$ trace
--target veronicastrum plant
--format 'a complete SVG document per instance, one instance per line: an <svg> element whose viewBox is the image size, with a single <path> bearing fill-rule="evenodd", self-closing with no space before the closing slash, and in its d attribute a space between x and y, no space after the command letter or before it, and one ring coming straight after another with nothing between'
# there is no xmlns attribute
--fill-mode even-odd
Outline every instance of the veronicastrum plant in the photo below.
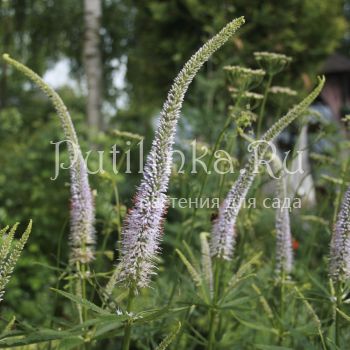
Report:
<svg viewBox="0 0 350 350"><path fill-rule="evenodd" d="M94 260L95 248L95 212L93 195L89 183L87 170L78 139L72 120L67 108L59 95L34 72L27 67L13 59L5 53L2 58L13 67L25 75L43 91L50 99L59 117L64 133L68 149L70 164L70 176L71 180L70 187L71 194L70 231L70 264L76 272L76 278L77 282L75 288L77 294L86 297L86 276L89 266L87 265ZM78 304L78 311L80 322L83 322L86 318L86 310Z"/></svg>
<svg viewBox="0 0 350 350"><path fill-rule="evenodd" d="M166 209L166 193L168 186L172 161L173 146L176 127L184 97L189 85L198 71L214 52L222 46L244 22L243 16L231 22L190 58L174 81L160 115L159 123L145 167L142 180L135 198L134 206L126 218L122 234L123 238L121 253L119 279L129 287L129 298L127 311L130 312L134 295L139 288L148 287L150 280L150 276L154 273L157 256L159 249L159 243L162 232L163 217ZM126 325L123 349L128 349L130 340L130 325Z"/></svg>
<svg viewBox="0 0 350 350"><path fill-rule="evenodd" d="M129 289L129 298L127 310L129 314L134 296L140 289L149 286L150 276L154 274L162 228L162 222L166 207L166 193L169 181L172 158L172 150L177 123L183 99L189 85L198 71L214 52L221 47L244 22L243 16L231 22L201 48L186 64L175 80L161 113L159 124L144 170L144 177L136 195L134 207L127 216L122 234L121 261L118 267L116 280L125 284ZM78 269L93 259L92 247L94 243L94 211L91 191L89 185L87 175L75 130L67 109L58 94L49 87L42 79L27 67L12 59L6 54L4 60L23 73L41 88L52 101L61 121L68 143L68 148L71 164L71 190L72 202L71 223L72 261L77 263ZM131 324L130 319L126 324L123 345L123 349L129 349ZM168 337L159 347L164 348L169 341ZM81 322L87 320L80 315ZM81 295L85 299L85 292ZM85 270L80 271L83 275Z"/></svg>
<svg viewBox="0 0 350 350"><path fill-rule="evenodd" d="M71 166L70 165L71 185L71 225L70 236L71 250L70 259L73 264L85 264L91 262L94 258L94 248L95 242L94 231L94 206L92 194L89 184L87 170L72 120L67 108L59 95L34 72L30 69L22 64L11 58L8 54L4 54L3 59L12 66L26 76L42 90L50 99L59 117L63 129L67 144Z"/></svg>
<svg viewBox="0 0 350 350"><path fill-rule="evenodd" d="M237 327L243 325L256 331L270 332L270 342L283 348L285 339L291 334L284 321L290 311L286 301L290 299L297 300L307 315L316 325L322 347L326 350L321 321L308 300L304 296L302 288L298 289L291 278L293 262L289 210L278 209L275 214L276 258L275 274L271 274L271 280L280 282L280 298L268 299L264 294L267 288L251 281L255 274L255 267L262 265L262 253L256 254L246 263L241 264L241 251L237 249L237 238L240 233L238 215L256 176L257 164L267 155L269 142L273 141L283 129L305 112L323 87L324 78L320 78L317 87L303 100L278 120L261 136L261 129L267 122L268 98L295 97L296 92L287 87L272 86L273 78L289 64L290 58L281 54L258 52L254 54L259 70L228 65L224 68L229 80L229 93L233 101L214 145L207 166L211 169L216 151L224 142L230 152L235 149L239 137L258 144L243 165L237 179L232 183L228 175L220 175L219 194L224 200L213 222L211 232L203 232L195 209L190 219L183 222L184 232L195 232L200 227L198 259L196 255L196 242L180 234L184 241L179 240L174 244L177 254L184 266L179 276L171 276L175 282L167 305L161 308L148 309L145 300L158 304L157 294L165 296L155 286L154 278L158 271L164 222L168 204L167 195L173 159L173 143L185 93L196 74L209 57L229 39L244 22L242 17L231 22L191 57L174 81L160 115L157 129L146 163L141 183L137 190L132 208L126 215L121 231L121 241L117 242L119 259L106 287L97 286L100 277L107 278L109 274L93 270L95 252L94 203L83 158L71 118L60 97L39 76L5 54L4 59L38 85L49 96L57 111L66 136L71 165L71 195L72 199L70 241L71 249L69 270L66 274L68 280L78 278L81 282L68 292L61 290L55 291L77 305L80 326L67 322L64 331L40 330L28 337L25 333L7 334L0 344L13 346L22 344L49 341L51 348L86 349L102 344L104 338L118 338L117 342L123 350L134 348L203 348L212 349L233 347L231 338ZM348 271L349 190L344 199L333 234L330 266L331 286L334 290L334 318L337 326L337 315L346 316L340 307L346 300ZM254 301L263 310L270 328L253 326L241 319L239 307L246 304L253 305ZM285 180L281 170L281 178L276 183L277 196L282 199L287 197ZM180 288L176 281L188 278L182 273L186 268L194 285L190 287L187 283ZM196 191L201 195L209 179L205 172ZM147 333L151 333L152 342L143 343ZM164 322L165 318L171 319L171 326L165 329ZM173 321L182 311L181 322ZM11 237L11 232L4 236L4 243ZM280 161L276 159L276 168L281 169ZM103 301L101 306L94 304L97 300ZM252 91L262 86L260 93ZM122 137L122 133L116 133L115 137ZM178 304L173 308L174 299ZM335 340L340 334L337 330ZM147 323L147 329L141 328Z"/></svg>
<svg viewBox="0 0 350 350"><path fill-rule="evenodd" d="M263 135L258 147L255 148L245 167L240 170L238 178L228 193L219 210L218 216L215 220L213 225L210 243L210 249L212 261L214 286L212 293L213 296L208 306L210 311L208 349L213 349L217 341L215 337L218 313L218 309L223 301L221 293L223 286L223 276L222 272L226 263L232 260L236 238L236 223L239 211L253 182L257 172L257 166L267 151L269 143L286 127L295 119L299 116L302 115L318 95L322 88L324 83L324 78L320 78L317 87L304 100L289 111L285 116L280 119ZM202 285L199 273L195 273L195 269L191 267L183 255L180 255L197 285ZM279 236L283 235L283 240L288 236L288 232L279 232ZM285 258L292 258L285 255L290 252L278 252L278 254L283 254ZM287 229L278 225L278 230ZM290 244L290 238L289 236L286 245ZM289 265L284 264L285 268L289 269ZM278 223L281 217L277 216Z"/></svg>

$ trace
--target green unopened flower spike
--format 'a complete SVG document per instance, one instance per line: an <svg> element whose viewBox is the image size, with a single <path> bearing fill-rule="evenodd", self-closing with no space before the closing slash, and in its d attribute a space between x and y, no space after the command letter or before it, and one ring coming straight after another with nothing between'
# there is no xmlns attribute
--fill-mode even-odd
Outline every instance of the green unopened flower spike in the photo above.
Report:
<svg viewBox="0 0 350 350"><path fill-rule="evenodd" d="M84 263L88 263L94 259L95 232L94 229L95 216L93 198L88 179L88 175L85 162L82 154L72 120L67 108L58 94L39 76L29 68L13 59L8 55L4 53L3 59L26 76L40 88L50 99L58 114L66 138L70 160L71 190L71 223L70 238L71 250L70 259L71 263L79 262Z"/></svg>
<svg viewBox="0 0 350 350"><path fill-rule="evenodd" d="M15 232L18 226L18 223L14 225L8 234L6 234L8 227L4 230L1 231L0 240L1 247L0 272L0 303L5 292L5 288L10 279L16 264L27 241L31 232L32 226L32 221L30 220L27 228L20 239L14 243L13 242Z"/></svg>
<svg viewBox="0 0 350 350"><path fill-rule="evenodd" d="M214 52L220 48L236 31L244 22L244 18L240 17L231 22L197 51L185 65L176 78L169 92L160 115L159 123L143 173L143 178L136 194L134 206L127 215L122 232L121 265L120 279L127 285L136 289L149 286L150 278L155 272L157 255L159 251L159 243L162 232L162 224L167 202L166 194L170 176L173 153L173 146L177 123L185 94L190 84L198 71Z"/></svg>

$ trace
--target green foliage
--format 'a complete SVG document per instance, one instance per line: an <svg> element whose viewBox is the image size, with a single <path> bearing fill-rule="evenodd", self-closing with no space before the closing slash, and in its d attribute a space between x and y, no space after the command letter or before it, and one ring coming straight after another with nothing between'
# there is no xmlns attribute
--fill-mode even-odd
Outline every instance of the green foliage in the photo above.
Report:
<svg viewBox="0 0 350 350"><path fill-rule="evenodd" d="M124 174L127 152L138 156L138 144L145 134L146 146L150 143L148 117L157 108L176 70L204 39L237 14L247 15L247 24L239 37L209 63L197 78L183 113L184 132L179 134L177 144L191 160L190 138L195 134L200 135L196 147L200 154L206 146L209 154L201 159L211 171L216 166L223 171L231 168L225 163L216 163L215 151L226 150L234 173L191 173L191 161L184 165L184 173L176 173L181 164L176 156L169 191L170 197L190 199L203 198L224 198L248 157L246 145L272 126L264 138L269 139L303 112L322 87L322 79L314 92L282 119L296 99L294 88L301 85L300 74L313 75L322 59L333 49L343 31L344 21L340 13L340 1L295 0L281 3L256 1L208 2L194 0L150 1L131 6L128 1L104 1L103 56L107 91L112 78L112 58L128 55L128 75L130 104L127 111L118 114L118 130L109 129L92 140L95 150L104 150L104 172L90 177L96 197L98 245L95 261L82 271L68 265L67 245L69 202L68 172L63 170L56 181L51 181L54 165L52 141L60 140L62 135L52 108L40 94L27 88L18 74L7 70L6 99L0 110L0 162L3 166L0 176L0 221L12 223L34 217L36 230L17 264L1 306L0 348L37 349L118 349L122 347L125 329L131 328L130 349L216 349L220 350L269 349L346 349L350 339L349 281L338 287L328 279L328 249L332 226L345 188L349 183L349 142L341 138L338 127L317 122L311 144L324 140L329 146L326 152L310 152L318 199L314 209L302 208L291 212L295 267L290 278L275 278L275 252L274 209L262 206L269 177L264 173L257 178L248 195L257 201L257 208L242 208L236 224L237 239L234 258L227 263L210 257L209 233L219 208L169 207L157 275L149 289L142 290L130 300L128 291L118 283L118 270L113 265L119 253L122 222L132 201L135 184L139 182L138 165L133 159L132 174ZM81 3L31 1L22 6L17 2L1 2L2 27L6 32L0 45L41 72L60 54L70 57L77 73L81 71L80 38L82 30ZM71 111L84 150L89 150L84 115L84 98L67 87L58 91ZM12 256L9 265L1 266L0 287L12 270L5 266L13 265L26 238L14 239L16 225L1 231L0 261ZM254 52L267 49L293 56L293 61L278 67L255 61ZM247 85L241 76L231 76L230 72L246 72L261 66L270 73ZM114 143L121 153L116 175L112 169L110 148ZM93 152L88 162L92 170L98 167L97 152ZM222 70L225 65L243 63L244 67ZM63 150L61 160L68 164L68 154ZM299 101L305 93L298 88ZM107 96L117 96L114 89Z"/></svg>
<svg viewBox="0 0 350 350"><path fill-rule="evenodd" d="M300 81L295 81L294 77L299 77L303 74L304 78L315 75L323 61L337 46L345 31L346 25L343 15L343 1L322 1L322 5L316 0L299 0L283 2L263 2L258 0L220 1L197 1L179 0L169 1L151 0L138 5L135 18L135 27L131 44L129 49L127 78L132 86L131 97L131 107L136 109L136 113L148 113L158 108L175 74L180 68L183 62L198 46L198 42L204 41L231 19L244 14L248 23L244 30L218 55L198 78L188 105L196 107L195 111L189 110L194 119L198 112L198 119L204 120L215 128L215 122L222 122L224 111L222 104L223 98L223 81L220 77L220 67L224 64L236 64L251 65L253 61L253 52L266 50L285 54L293 57L294 62L291 71L284 73L284 81L292 82L292 87L300 87ZM143 88L143 81L148 81L148 89Z"/></svg>
<svg viewBox="0 0 350 350"><path fill-rule="evenodd" d="M7 233L9 227L6 227L0 231L0 240L1 244L0 249L0 302L5 292L5 288L8 283L11 276L19 258L31 232L32 226L32 222L30 221L29 225L23 234L18 241L13 244L14 237L16 230L18 226L18 223L13 226Z"/></svg>

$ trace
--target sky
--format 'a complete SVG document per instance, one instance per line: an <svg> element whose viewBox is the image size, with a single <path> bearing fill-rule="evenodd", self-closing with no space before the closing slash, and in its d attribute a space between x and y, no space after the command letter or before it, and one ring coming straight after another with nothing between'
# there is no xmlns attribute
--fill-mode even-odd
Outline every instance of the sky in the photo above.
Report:
<svg viewBox="0 0 350 350"><path fill-rule="evenodd" d="M72 88L78 94L86 94L86 86L85 81L79 82L71 77L70 72L70 61L66 58L61 58L53 67L46 71L43 78L46 83L47 83L55 89L58 89L64 86L68 86ZM116 88L121 90L125 88L126 84L125 78L126 74L127 64L127 57L120 59L120 61L116 59L110 63L115 67L113 79L113 86ZM127 94L125 92L120 94L113 105L109 103L103 106L103 112L110 114L114 114L117 113L117 110L126 107L128 102Z"/></svg>

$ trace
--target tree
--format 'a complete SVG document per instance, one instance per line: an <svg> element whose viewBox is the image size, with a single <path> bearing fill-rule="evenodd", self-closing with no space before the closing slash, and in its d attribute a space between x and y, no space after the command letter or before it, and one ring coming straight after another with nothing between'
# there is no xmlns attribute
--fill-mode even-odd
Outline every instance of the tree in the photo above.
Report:
<svg viewBox="0 0 350 350"><path fill-rule="evenodd" d="M101 114L102 98L102 65L100 41L101 19L101 15L102 9L100 0L84 0L84 20L85 24L83 52L83 59L87 83L87 87L88 93L86 107L88 125L92 128L97 130L103 127Z"/></svg>
<svg viewBox="0 0 350 350"><path fill-rule="evenodd" d="M218 110L224 89L224 77L221 71L222 66L226 64L240 64L246 66L254 66L253 51L270 51L284 53L294 58L287 73L280 77L300 88L304 82L310 82L310 77L316 75L320 66L329 53L333 52L345 32L345 21L343 13L343 0L328 1L310 0L267 1L255 0L216 1L182 0L163 1L159 0L151 0L138 4L136 8L135 24L128 56L128 65L127 78L130 85L130 103L136 115L143 113L153 114L155 110L159 108L175 74L181 67L182 63L196 50L200 41L204 41L231 19L242 15L246 16L246 23L229 45L215 55L197 78L188 98L195 102L198 118L202 119L208 112L208 106L212 106L206 120L215 120L217 126L225 107ZM214 130L206 128L212 136ZM220 77L218 82L214 77Z"/></svg>

